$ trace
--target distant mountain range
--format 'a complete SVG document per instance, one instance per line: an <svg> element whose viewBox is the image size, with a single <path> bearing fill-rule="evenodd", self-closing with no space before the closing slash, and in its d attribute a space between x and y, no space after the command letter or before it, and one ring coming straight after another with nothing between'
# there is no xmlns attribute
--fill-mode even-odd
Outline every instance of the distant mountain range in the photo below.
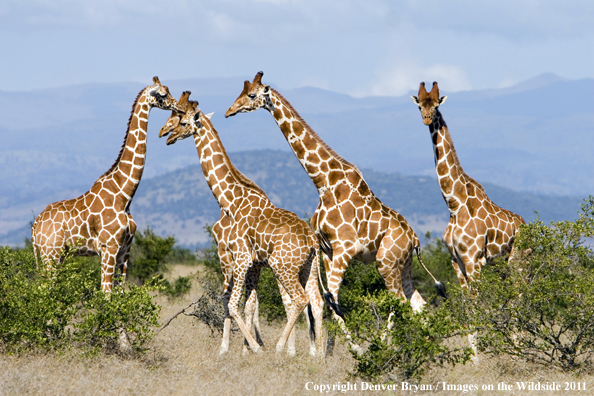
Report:
<svg viewBox="0 0 594 396"><path fill-rule="evenodd" d="M552 75L544 75L515 86L503 89L465 92L440 92L450 97L441 109L454 140L459 158L466 172L483 183L493 201L528 218L538 209L543 219L573 218L581 199L594 192L594 158L591 148L594 144L594 79L565 80ZM48 203L80 195L112 164L120 149L134 98L143 86L137 83L83 85L26 92L0 92L0 133L3 143L0 149L0 244L17 244L28 234L27 225ZM316 88L300 88L280 91L329 145L360 168L374 191L384 202L398 210L417 228L441 232L448 213L437 186L428 128L423 125L419 112L408 96L356 98ZM274 202L299 214L312 213L317 203L315 189L299 165L270 115L264 110L224 119L224 113L241 91L242 79L200 79L169 81L162 75L161 80L177 96L184 90L191 89L205 112L216 111L213 120L228 151L239 168L261 185ZM205 239L197 236L204 224L214 222L218 216L218 209L197 167L198 161L194 145L187 141L169 147L156 136L169 114L155 108L150 115L147 163L140 189L133 203L132 212L139 224L152 226L160 232L173 233L186 244L202 243Z"/></svg>

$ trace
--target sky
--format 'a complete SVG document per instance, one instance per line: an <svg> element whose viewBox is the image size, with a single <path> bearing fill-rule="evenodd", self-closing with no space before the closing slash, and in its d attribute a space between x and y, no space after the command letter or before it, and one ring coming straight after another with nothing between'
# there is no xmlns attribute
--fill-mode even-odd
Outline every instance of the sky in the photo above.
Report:
<svg viewBox="0 0 594 396"><path fill-rule="evenodd" d="M24 91L85 83L134 82L148 83L157 74L163 82L174 79L222 77L252 78L258 70L264 70L267 81L283 88L313 86L355 96L382 95L403 95L417 88L420 81L439 81L441 90L454 91L507 87L547 72L569 79L594 78L594 2L590 0L507 0L489 1L463 0L302 0L194 0L1 0L0 8L0 91Z"/></svg>

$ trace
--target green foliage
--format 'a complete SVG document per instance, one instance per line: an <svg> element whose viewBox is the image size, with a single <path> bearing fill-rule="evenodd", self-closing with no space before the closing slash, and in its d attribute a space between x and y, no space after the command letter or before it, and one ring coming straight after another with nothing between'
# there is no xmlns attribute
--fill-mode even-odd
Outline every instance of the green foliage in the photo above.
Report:
<svg viewBox="0 0 594 396"><path fill-rule="evenodd" d="M261 272L257 290L258 290L259 312L264 315L265 315L268 321L281 320L286 320L286 312L283 303L278 284L272 270L268 268L263 268Z"/></svg>
<svg viewBox="0 0 594 396"><path fill-rule="evenodd" d="M198 260L202 264L204 265L207 270L205 275L212 278L222 286L223 282L223 277L221 269L220 261L219 257L217 244L214 238L214 235L212 231L212 226L206 226L205 231L209 234L210 240L210 246L202 251Z"/></svg>
<svg viewBox="0 0 594 396"><path fill-rule="evenodd" d="M548 226L537 220L521 228L514 245L520 254L509 263L500 259L494 266L484 268L480 280L472 285L473 293L460 293L448 302L453 315L462 323L467 323L479 331L477 348L487 353L496 354L503 353L527 360L572 370L581 368L594 353L594 252L591 244L594 233L594 197L591 196L582 207L582 213L577 221L552 222Z"/></svg>
<svg viewBox="0 0 594 396"><path fill-rule="evenodd" d="M403 303L386 290L360 297L366 307L351 312L347 320L347 327L350 331L354 341L359 344L367 345L365 352L360 356L352 352L353 357L356 361L355 370L351 375L373 380L393 378L393 373L400 379L420 379L429 364L449 364L464 363L469 360L472 353L469 347L451 348L444 341L460 334L458 324L449 318L449 313L442 309L432 312L426 311L414 314L409 303ZM387 324L391 323L389 330Z"/></svg>
<svg viewBox="0 0 594 396"><path fill-rule="evenodd" d="M171 236L164 238L157 236L152 229L148 228L143 232L136 232L131 249L130 264L128 270L128 275L142 284L150 280L157 274L163 274L167 269L167 263L166 258L170 255L175 242L175 238Z"/></svg>
<svg viewBox="0 0 594 396"><path fill-rule="evenodd" d="M152 302L152 297L149 292L152 288L129 285L129 289L125 291L117 287L109 296L97 290L93 297L83 302L80 314L82 320L74 326L76 330L73 334L73 339L79 344L92 350L105 349L115 349L122 330L124 331L135 351L144 351L143 347L151 338L153 334L152 328L158 326L160 307Z"/></svg>
<svg viewBox="0 0 594 396"><path fill-rule="evenodd" d="M130 280L140 285L148 284L160 286L160 290L165 294L171 297L177 297L187 293L191 288L191 277L179 277L173 281L173 284L164 278L164 274L169 271L169 264L174 263L180 264L193 265L197 263L195 255L187 249L175 247L175 238L171 236L165 238L157 236L151 228L147 227L145 231L136 233L131 249L130 262L127 275Z"/></svg>
<svg viewBox="0 0 594 396"><path fill-rule="evenodd" d="M375 264L365 264L353 259L346 271L343 284L340 290L340 303L346 315L345 320L354 342L367 346L365 351L360 357L353 351L352 356L357 362L351 375L377 381L389 378L394 374L401 378L420 378L425 370L430 364L463 363L468 360L471 352L468 348L448 348L443 341L461 333L459 326L448 318L449 313L443 310L428 311L414 315L409 303L403 303L388 292ZM424 262L437 263L442 255L441 249L434 249L425 253ZM391 321L394 325L391 330L387 331L388 317L393 312ZM331 331L341 334L334 324ZM432 280L428 287L433 288Z"/></svg>
<svg viewBox="0 0 594 396"><path fill-rule="evenodd" d="M140 351L151 335L150 326L157 325L158 307L152 301L147 287L134 287L129 291L116 290L109 299L100 290L100 260L96 257L66 257L63 263L56 263L53 272L37 269L32 249L16 250L6 247L0 247L0 349L9 352L17 352L33 348L50 349L67 348L74 340L82 347L93 349L111 344L119 328L128 331L134 349Z"/></svg>

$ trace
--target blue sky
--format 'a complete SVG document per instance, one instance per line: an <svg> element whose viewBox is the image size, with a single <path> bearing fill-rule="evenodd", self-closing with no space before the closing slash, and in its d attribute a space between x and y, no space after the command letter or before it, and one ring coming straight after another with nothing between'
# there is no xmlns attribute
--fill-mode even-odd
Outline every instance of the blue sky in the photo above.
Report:
<svg viewBox="0 0 594 396"><path fill-rule="evenodd" d="M0 4L0 91L17 91L76 84L131 81L150 82L153 75L158 75L164 83L171 79L221 77L248 78L263 69L267 81L284 88L314 86L357 96L374 95L401 95L418 88L419 81L439 81L441 90L451 91L505 87L547 72L571 79L594 77L594 3L590 0L501 0L488 2L469 0L430 0L418 1L368 0L364 1L336 0L219 0L215 1L163 0L3 0Z"/></svg>

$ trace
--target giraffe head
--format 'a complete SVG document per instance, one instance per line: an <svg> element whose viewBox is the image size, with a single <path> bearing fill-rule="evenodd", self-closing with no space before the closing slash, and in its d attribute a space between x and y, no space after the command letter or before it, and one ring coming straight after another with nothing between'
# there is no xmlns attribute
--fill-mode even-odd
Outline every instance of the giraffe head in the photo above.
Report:
<svg viewBox="0 0 594 396"><path fill-rule="evenodd" d="M182 140L192 136L200 131L203 126L200 118L204 116L201 110L197 107L199 102L195 101L189 101L185 109L185 113L180 115L177 126L167 133L171 133L168 138L166 143L169 145L176 143L178 140Z"/></svg>
<svg viewBox="0 0 594 396"><path fill-rule="evenodd" d="M424 124L429 125L432 123L437 113L436 111L438 107L446 101L447 96L439 97L439 90L437 82L433 82L432 90L428 93L425 88L425 83L421 81L418 96L411 96L414 103L418 105L422 115Z"/></svg>
<svg viewBox="0 0 594 396"><path fill-rule="evenodd" d="M159 137L163 137L173 130L174 128L178 126L180 118L182 117L185 110L188 104L188 100L191 93L191 91L184 91L177 102L177 108L174 108L171 115L164 126L160 130Z"/></svg>
<svg viewBox="0 0 594 396"><path fill-rule="evenodd" d="M168 87L161 85L159 79L156 75L153 79L153 85L148 87L146 93L147 91L146 99L149 106L153 107L157 107L161 109L167 110L176 109L181 110L176 101L170 93Z"/></svg>
<svg viewBox="0 0 594 396"><path fill-rule="evenodd" d="M238 113L251 112L263 107L270 111L274 111L274 106L270 97L270 86L262 84L261 79L263 75L262 70L256 74L252 83L247 80L245 81L243 90L230 108L226 112L225 117L229 117Z"/></svg>

